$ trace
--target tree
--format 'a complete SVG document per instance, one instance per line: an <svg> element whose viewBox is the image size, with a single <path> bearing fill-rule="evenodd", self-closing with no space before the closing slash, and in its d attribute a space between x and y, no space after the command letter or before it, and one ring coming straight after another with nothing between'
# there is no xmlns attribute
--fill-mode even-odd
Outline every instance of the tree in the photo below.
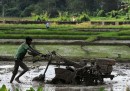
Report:
<svg viewBox="0 0 130 91"><path fill-rule="evenodd" d="M105 12L109 12L113 10L117 10L118 8L118 4L119 0L103 0L103 10L104 8Z"/></svg>
<svg viewBox="0 0 130 91"><path fill-rule="evenodd" d="M34 9L34 5L29 5L31 6L26 7L22 13L21 14L22 18L23 17L31 16L31 12L32 13Z"/></svg>

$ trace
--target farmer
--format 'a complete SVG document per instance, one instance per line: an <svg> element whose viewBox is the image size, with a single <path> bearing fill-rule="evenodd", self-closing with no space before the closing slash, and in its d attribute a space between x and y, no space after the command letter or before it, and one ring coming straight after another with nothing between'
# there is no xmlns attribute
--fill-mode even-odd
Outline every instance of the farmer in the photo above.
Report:
<svg viewBox="0 0 130 91"><path fill-rule="evenodd" d="M48 21L46 24L46 28L49 29L50 25L50 23Z"/></svg>
<svg viewBox="0 0 130 91"><path fill-rule="evenodd" d="M34 49L30 46L32 42L32 38L30 37L26 37L26 41L20 45L15 56L15 63L13 73L11 78L10 83L12 83L14 79L15 78L15 79L18 83L21 83L19 79L23 74L29 70L29 68L25 65L27 64L23 63L23 59L25 56L27 52L28 51L29 51L34 54L37 55L42 54L40 53ZM18 72L19 65L23 70L16 78L15 77L16 75Z"/></svg>

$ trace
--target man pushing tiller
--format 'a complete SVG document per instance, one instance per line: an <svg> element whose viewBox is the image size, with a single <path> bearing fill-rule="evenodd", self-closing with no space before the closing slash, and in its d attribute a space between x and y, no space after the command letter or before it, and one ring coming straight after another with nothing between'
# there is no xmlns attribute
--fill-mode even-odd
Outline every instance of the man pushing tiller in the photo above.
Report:
<svg viewBox="0 0 130 91"><path fill-rule="evenodd" d="M19 79L22 75L28 71L30 69L25 65L27 64L23 63L23 59L25 56L27 52L28 51L29 51L33 54L38 55L42 53L40 53L36 50L34 49L30 46L32 42L32 38L30 37L26 37L25 42L20 45L15 56L15 63L13 73L11 78L10 83L12 83L14 79L14 77L16 82L17 81L19 83L21 83ZM16 78L15 77L16 75L18 72L19 65L23 70Z"/></svg>

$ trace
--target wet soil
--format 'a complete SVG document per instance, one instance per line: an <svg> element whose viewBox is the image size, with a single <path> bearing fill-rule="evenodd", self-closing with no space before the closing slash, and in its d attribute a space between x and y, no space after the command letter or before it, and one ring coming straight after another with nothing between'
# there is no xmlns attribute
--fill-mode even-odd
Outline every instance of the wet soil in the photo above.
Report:
<svg viewBox="0 0 130 91"><path fill-rule="evenodd" d="M32 87L37 90L38 86L42 86L44 89L44 91L99 91L100 88L105 88L105 91L126 91L130 86L130 63L115 63L117 64L113 66L113 70L112 74L115 75L114 79L112 80L108 79L104 79L104 85L92 86L74 85L66 85L56 84L58 85L51 84L47 84L43 82L40 82L32 81L32 78L41 74L44 72L46 66L46 62L38 62L34 64L31 62L26 62L30 70L20 78L20 79L22 83L18 83L15 81L12 82L14 83L9 83L12 74L13 66L14 62L1 61L0 64L0 88L4 83L10 90L11 91L16 91L13 89L18 88L19 88L20 91L25 91L31 87ZM47 71L46 76L46 81L49 80L51 80L55 75L54 68L56 68L56 66L52 66L52 64ZM20 67L19 72L23 71L22 70Z"/></svg>

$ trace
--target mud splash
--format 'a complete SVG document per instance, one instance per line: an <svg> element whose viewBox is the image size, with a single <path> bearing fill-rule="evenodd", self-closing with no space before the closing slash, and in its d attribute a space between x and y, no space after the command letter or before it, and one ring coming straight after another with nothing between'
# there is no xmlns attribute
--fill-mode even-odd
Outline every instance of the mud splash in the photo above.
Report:
<svg viewBox="0 0 130 91"><path fill-rule="evenodd" d="M105 85L94 86L90 86L74 85L66 85L60 84L56 85L52 84L47 84L42 82L38 82L32 81L32 78L39 75L40 74L44 72L46 63L43 63L39 62L35 64L33 64L30 62L25 63L29 66L30 70L19 79L23 82L20 84L14 81L11 85L9 82L12 74L13 66L14 62L0 62L0 88L4 83L10 90L11 91L15 91L15 88L19 88L20 91L25 91L31 87L32 87L37 90L38 86L42 86L44 89L44 91L98 91L101 87L105 88L105 91L126 91L127 88L130 88L130 63L117 63L115 64L117 65L113 66L113 70L112 74L116 76L115 77L112 81L109 79L104 79L105 83ZM54 68L57 66L49 66L49 69L47 70L46 77L46 81L49 80L51 80L55 75ZM19 71L20 72L22 69L19 70Z"/></svg>

